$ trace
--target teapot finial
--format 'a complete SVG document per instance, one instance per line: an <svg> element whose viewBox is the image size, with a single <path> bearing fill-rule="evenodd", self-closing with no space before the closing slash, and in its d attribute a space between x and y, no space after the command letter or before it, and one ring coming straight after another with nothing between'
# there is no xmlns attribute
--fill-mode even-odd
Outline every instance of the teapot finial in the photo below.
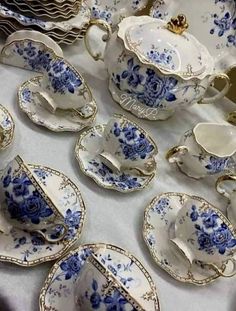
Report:
<svg viewBox="0 0 236 311"><path fill-rule="evenodd" d="M174 33L178 34L182 34L189 26L188 22L187 24L187 19L185 15L184 14L180 14L176 17L172 18L171 19L167 24L167 29Z"/></svg>

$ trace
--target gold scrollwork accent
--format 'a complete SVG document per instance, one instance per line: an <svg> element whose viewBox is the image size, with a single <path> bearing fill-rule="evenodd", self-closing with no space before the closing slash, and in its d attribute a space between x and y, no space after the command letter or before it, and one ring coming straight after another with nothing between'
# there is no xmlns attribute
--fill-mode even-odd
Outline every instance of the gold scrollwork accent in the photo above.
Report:
<svg viewBox="0 0 236 311"><path fill-rule="evenodd" d="M173 17L167 24L167 29L174 33L179 34L181 35L184 31L188 29L189 25L187 22L187 19L185 15L184 14L180 14L176 17Z"/></svg>

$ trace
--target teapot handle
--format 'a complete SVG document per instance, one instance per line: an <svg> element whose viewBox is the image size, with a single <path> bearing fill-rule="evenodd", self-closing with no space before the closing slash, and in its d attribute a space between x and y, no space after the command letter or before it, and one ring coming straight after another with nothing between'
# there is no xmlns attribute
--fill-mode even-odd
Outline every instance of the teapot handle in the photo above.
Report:
<svg viewBox="0 0 236 311"><path fill-rule="evenodd" d="M230 181L235 182L236 185L236 175L225 175L220 177L219 177L216 182L216 185L215 186L218 193L224 196L229 199L231 194L225 189L224 188L222 184L223 183L226 181Z"/></svg>
<svg viewBox="0 0 236 311"><path fill-rule="evenodd" d="M101 52L94 54L96 53L93 53L92 49L89 43L89 29L93 26L99 26L105 30L107 34L105 38L104 35L102 40L105 42L109 41L110 37L111 37L112 31L111 27L108 23L103 20L99 19L92 19L90 22L86 32L85 39L84 37L85 46L89 54L93 57L95 61L102 60L104 61L104 59Z"/></svg>
<svg viewBox="0 0 236 311"><path fill-rule="evenodd" d="M214 74L210 77L209 82L209 84L212 84L216 78L220 78L224 80L225 80L225 87L217 94L211 97L203 98L200 102L200 104L206 104L213 103L213 102L223 98L228 92L231 86L230 80L229 76L223 73L219 74Z"/></svg>
<svg viewBox="0 0 236 311"><path fill-rule="evenodd" d="M167 152L166 156L166 160L167 159L169 163L174 163L179 162L178 157L179 153L181 155L185 155L189 151L187 147L185 146L176 146L172 148Z"/></svg>

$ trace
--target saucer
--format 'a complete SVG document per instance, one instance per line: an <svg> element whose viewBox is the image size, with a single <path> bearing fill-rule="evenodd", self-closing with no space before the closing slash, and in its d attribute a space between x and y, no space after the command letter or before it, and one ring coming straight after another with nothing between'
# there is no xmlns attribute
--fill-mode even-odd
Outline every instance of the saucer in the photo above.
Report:
<svg viewBox="0 0 236 311"><path fill-rule="evenodd" d="M187 198L191 198L200 202L200 204L204 203L214 208L214 207L202 198L179 193L170 193L172 192L162 194L154 198L145 210L143 229L143 236L146 243L153 258L159 267L160 267L168 273L175 279L182 282L191 283L197 285L206 285L215 280L220 276L216 273L200 263L201 262L195 263L189 268L187 261L175 252L174 248L171 248L170 238L174 238L174 224L178 213Z"/></svg>
<svg viewBox="0 0 236 311"><path fill-rule="evenodd" d="M23 266L28 267L59 258L77 241L81 234L85 219L85 206L82 197L78 188L70 179L63 174L53 169L47 167L36 165L29 165L29 167L38 177L41 183L42 183L49 188L52 188L58 201L58 206L61 212L64 216L64 221L69 227L69 231L62 241L58 243L52 244L46 241L39 235L15 228L11 230L9 234L0 234L0 261L11 262Z"/></svg>
<svg viewBox="0 0 236 311"><path fill-rule="evenodd" d="M236 50L236 29L235 25L236 13L236 2L233 0L202 0L198 1L192 0L156 0L150 12L152 17L169 21L174 16L178 15L180 13L186 15L189 22L189 27L188 31L196 37L199 41L205 45L215 60L215 68L217 72L227 72L236 65L235 48Z"/></svg>
<svg viewBox="0 0 236 311"><path fill-rule="evenodd" d="M41 291L40 298L40 311L53 310L59 311L70 310L76 310L75 290L76 282L80 274L81 269L87 258L93 251L98 258L117 279L128 289L132 296L136 298L146 311L158 311L160 310L158 297L156 292L156 288L150 275L139 261L132 255L126 251L116 246L108 244L86 244L88 245L83 245L69 253L55 264L49 274ZM112 299L107 307L107 310L119 310L114 308L117 304L117 301L113 307L114 302Z"/></svg>
<svg viewBox="0 0 236 311"><path fill-rule="evenodd" d="M61 132L66 131L77 132L91 125L96 117L97 109L96 103L92 101L87 105L80 110L80 111L72 109L68 110L56 110L55 114L50 113L47 109L45 109L40 101L39 97L31 90L38 86L41 87L42 76L37 76L23 83L20 87L18 91L18 103L22 111L26 113L29 118L35 123L56 132Z"/></svg>
<svg viewBox="0 0 236 311"><path fill-rule="evenodd" d="M98 154L102 152L103 140L103 135L106 125L98 125L83 132L78 140L76 144L75 151L76 158L79 164L81 169L84 174L90 177L100 186L108 189L112 189L116 190L120 192L130 192L144 189L148 186L155 176L155 173L148 176L141 175L135 170L126 170L120 173L114 172L103 163L101 156Z"/></svg>
<svg viewBox="0 0 236 311"><path fill-rule="evenodd" d="M0 150L5 149L12 143L13 137L14 135L15 125L12 117L6 108L1 105L0 106L0 123L4 130L4 138L1 144L0 145Z"/></svg>

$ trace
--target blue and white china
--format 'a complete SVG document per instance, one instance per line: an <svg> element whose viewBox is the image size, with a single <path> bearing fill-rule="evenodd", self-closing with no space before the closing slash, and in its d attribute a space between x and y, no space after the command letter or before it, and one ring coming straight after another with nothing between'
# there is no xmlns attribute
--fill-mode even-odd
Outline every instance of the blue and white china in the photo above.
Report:
<svg viewBox="0 0 236 311"><path fill-rule="evenodd" d="M64 132L62 131L78 132L85 128L89 126L93 123L97 113L97 107L96 102L92 101L79 110L70 109L66 110L62 110L58 109L53 113L49 112L45 107L45 103L41 97L34 91L37 90L42 89L42 76L38 76L27 81L23 83L20 87L18 91L18 103L21 110L26 113L31 120L38 125L43 126L54 132ZM88 95L90 94L89 90L87 94Z"/></svg>
<svg viewBox="0 0 236 311"><path fill-rule="evenodd" d="M229 77L225 74L214 74L214 60L206 48L192 35L187 32L188 24L185 15L180 15L176 18L171 19L168 23L148 16L130 17L125 18L118 26L118 31L106 38L108 42L104 54L104 61L110 77L109 88L114 100L118 102L124 109L130 111L138 117L153 120L165 120L174 115L175 111L188 107L197 102L210 103L221 98L228 92L230 85ZM209 86L218 76L225 80L225 86L222 91L211 97L206 98L205 94ZM90 36L88 31L86 38L86 45L89 52L95 59L102 59L99 54L95 54L89 40ZM103 26L104 21L99 25ZM159 38L157 42L155 38Z"/></svg>
<svg viewBox="0 0 236 311"><path fill-rule="evenodd" d="M7 149L5 148L9 147L13 140L15 128L15 125L12 117L9 112L4 106L0 105L0 150Z"/></svg>
<svg viewBox="0 0 236 311"><path fill-rule="evenodd" d="M180 141L180 145L176 146L169 150L166 157L170 163L176 163L181 171L190 177L198 179L210 175L218 174L224 172L236 172L236 131L235 127L227 124L205 123L198 123L193 129L186 132Z"/></svg>
<svg viewBox="0 0 236 311"><path fill-rule="evenodd" d="M100 186L109 189L117 190L117 191L126 193L144 189L148 186L155 176L155 171L149 175L145 175L135 169L131 169L129 168L119 172L108 167L104 162L104 157L101 157L101 153L104 151L103 146L104 136L106 125L97 125L83 132L80 136L76 144L75 151L75 155L81 169L84 174L90 177Z"/></svg>
<svg viewBox="0 0 236 311"><path fill-rule="evenodd" d="M212 205L202 198L181 193L164 193L154 198L146 208L144 213L143 236L152 257L158 266L164 270L177 280L183 282L199 285L206 285L214 281L221 276L220 270L224 270L224 273L230 275L232 271L233 265L230 261L227 265L217 266L214 270L209 266L199 261L194 261L190 266L188 260L183 256L183 252L178 252L171 241L175 236L175 224L178 214L184 207L187 201L194 203L193 212L193 218L196 210L195 218L204 213L204 208L213 211L213 218L206 218L204 222L206 226L213 224L217 221L217 227L211 228L212 232L211 236L204 236L206 230L203 228L196 227L193 236L190 237L189 243L195 243L200 242L199 248L202 248L201 252L211 252L211 247L213 240L216 245L214 251L219 251L219 255L225 251L225 254L233 253L235 248L234 244L235 234L232 230L232 226L226 218Z"/></svg>
<svg viewBox="0 0 236 311"><path fill-rule="evenodd" d="M224 196L229 200L229 204L227 208L227 217L234 226L236 227L236 175L225 175L220 177L219 177L216 183L216 188L217 192Z"/></svg>
<svg viewBox="0 0 236 311"><path fill-rule="evenodd" d="M57 206L57 201L55 197L54 189L53 189L42 183L40 179L24 162L20 156L16 156L1 173L0 183L1 211L2 217L6 219L8 223L6 227L5 224L0 230L4 233L8 234L12 228L17 228L31 232L36 232L43 236L48 241L54 243L63 239L68 232L68 227L64 222L63 216Z"/></svg>
<svg viewBox="0 0 236 311"><path fill-rule="evenodd" d="M116 246L108 244L89 244L83 245L67 254L56 263L49 274L41 291L40 298L40 311L52 310L56 311L73 310L83 310L78 307L77 293L81 285L80 278L84 271L84 266L87 265L87 259L93 254L100 263L109 271L109 275L119 281L123 286L137 301L142 306L141 310L150 311L160 311L158 296L157 297L156 288L150 275L139 261L132 255L126 251ZM127 310L128 303L127 299L123 299L119 294L114 292L114 295L110 295L109 299L103 300L99 293L99 285L92 281L88 294L85 299L90 306L86 311L93 310ZM130 310L140 310L134 308Z"/></svg>
<svg viewBox="0 0 236 311"><path fill-rule="evenodd" d="M58 56L63 58L63 53L61 49L57 43L49 37L37 31L21 30L17 31L8 37L1 51L0 57L0 61L5 64L26 69L33 71L40 72L44 72L46 69L50 61Z"/></svg>
<svg viewBox="0 0 236 311"><path fill-rule="evenodd" d="M98 19L103 20L110 24L110 25L114 27L124 18L128 16L134 15L139 11L145 8L148 3L148 0L132 0L128 1L124 0L116 1L118 0L89 0L88 3L90 7L92 14L91 18L94 19Z"/></svg>
<svg viewBox="0 0 236 311"><path fill-rule="evenodd" d="M46 107L50 112L55 113L56 109L68 110L69 109L81 109L87 105L93 104L95 100L94 100L91 92L87 84L82 76L79 71L63 58L59 57L51 58L47 56L43 63L44 69L40 88L35 87L35 92L39 93L40 97L42 97Z"/></svg>
<svg viewBox="0 0 236 311"><path fill-rule="evenodd" d="M151 10L150 15L158 19L169 20L172 16L177 14L180 12L186 15L189 21L189 32L192 34L207 47L210 53L214 58L215 62L216 72L226 72L236 65L236 29L235 25L236 17L236 5L235 0L202 0L198 1L192 0L184 1L186 0L156 0Z"/></svg>
<svg viewBox="0 0 236 311"><path fill-rule="evenodd" d="M95 254L91 254L87 259L84 264L82 268L79 276L76 282L76 287L75 291L76 295L75 299L78 310L83 311L90 311L95 310L106 311L110 309L108 307L110 300L113 300L113 304L115 304L117 309L121 309L121 307L123 311L132 311L145 310L136 300L134 297L132 297L127 289L113 274L96 256ZM97 298L95 302L93 299L95 294Z"/></svg>
<svg viewBox="0 0 236 311"><path fill-rule="evenodd" d="M232 225L224 215L217 209L211 206L206 202L201 202L199 205L199 201L189 197L185 202L183 206L179 211L176 218L174 229L175 234L171 241L178 252L188 260L190 265L192 265L194 261L200 262L204 265L205 264L214 270L222 276L230 277L236 275L236 261L233 257L236 251L236 233ZM220 268L230 261L234 264L233 271L229 274L225 274L224 269Z"/></svg>
<svg viewBox="0 0 236 311"><path fill-rule="evenodd" d="M49 243L40 235L36 232L31 232L16 228L12 228L9 234L0 234L0 261L4 261L27 267L34 266L44 262L55 260L63 255L66 251L70 249L78 239L81 234L85 219L85 215L86 211L82 196L77 186L66 176L60 172L44 166L36 165L28 165L29 168L35 176L36 174L42 186L42 184L49 189L53 190L57 207L64 219L64 223L68 228L67 234L65 236L59 243ZM35 210L35 216L37 216L37 211Z"/></svg>
<svg viewBox="0 0 236 311"><path fill-rule="evenodd" d="M114 115L107 124L105 129L103 143L103 150L100 155L102 158L104 164L105 164L114 171L120 172L126 169L134 169L144 174L150 175L154 173L156 169L156 161L155 157L158 152L156 144L148 134L136 123L128 119L123 115Z"/></svg>

